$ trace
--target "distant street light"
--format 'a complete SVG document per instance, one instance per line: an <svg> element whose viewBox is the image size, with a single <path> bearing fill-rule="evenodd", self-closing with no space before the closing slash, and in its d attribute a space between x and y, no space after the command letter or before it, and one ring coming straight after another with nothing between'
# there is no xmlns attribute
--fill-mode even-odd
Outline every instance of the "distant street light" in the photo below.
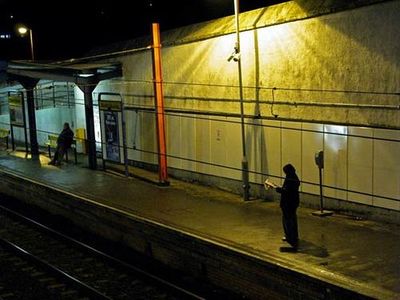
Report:
<svg viewBox="0 0 400 300"><path fill-rule="evenodd" d="M30 40L31 58L33 62L35 60L34 55L33 37L32 29L28 28L25 26L22 25L17 28L18 33L23 37L27 34L28 30L29 32Z"/></svg>

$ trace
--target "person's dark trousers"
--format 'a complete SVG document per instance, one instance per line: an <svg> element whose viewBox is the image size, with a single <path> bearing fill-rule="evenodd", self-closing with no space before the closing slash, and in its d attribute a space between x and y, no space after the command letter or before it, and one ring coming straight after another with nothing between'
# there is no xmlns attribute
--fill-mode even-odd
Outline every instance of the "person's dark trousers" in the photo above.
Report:
<svg viewBox="0 0 400 300"><path fill-rule="evenodd" d="M298 231L297 220L296 209L283 209L282 212L282 219L283 227L285 235L287 241L292 247L297 248L298 244Z"/></svg>
<svg viewBox="0 0 400 300"><path fill-rule="evenodd" d="M55 152L53 160L54 162L60 164L62 162L65 152L65 147L62 145L58 145Z"/></svg>

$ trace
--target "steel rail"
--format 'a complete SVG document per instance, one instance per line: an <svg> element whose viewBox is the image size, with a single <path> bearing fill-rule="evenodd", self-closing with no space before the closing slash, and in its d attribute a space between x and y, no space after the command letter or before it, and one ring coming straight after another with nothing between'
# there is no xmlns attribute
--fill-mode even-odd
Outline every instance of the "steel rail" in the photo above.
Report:
<svg viewBox="0 0 400 300"><path fill-rule="evenodd" d="M196 299L201 300L205 299L205 298L181 287L160 277L150 273L144 270L132 265L92 247L71 237L66 235L51 228L27 217L4 206L0 204L0 210L2 210L13 216L14 216L30 224L34 225L40 229L45 231L49 233L57 238L64 240L75 245L84 250L96 255L101 258L118 265L128 270L129 271L142 276L156 283L157 284L161 285L165 288L178 294L186 299ZM105 299L110 299L108 298L102 298Z"/></svg>
<svg viewBox="0 0 400 300"><path fill-rule="evenodd" d="M24 258L30 261L38 266L47 270L62 280L65 280L76 288L84 292L88 296L97 299L112 300L110 298L93 288L84 283L78 279L74 277L62 270L50 264L36 256L19 246L5 239L0 238L0 245L8 249L19 256Z"/></svg>

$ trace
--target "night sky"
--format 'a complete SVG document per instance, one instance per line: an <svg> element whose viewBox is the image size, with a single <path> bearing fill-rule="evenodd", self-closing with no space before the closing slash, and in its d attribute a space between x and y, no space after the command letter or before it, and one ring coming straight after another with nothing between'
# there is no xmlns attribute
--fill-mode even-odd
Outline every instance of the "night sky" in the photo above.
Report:
<svg viewBox="0 0 400 300"><path fill-rule="evenodd" d="M22 38L15 33L16 24L22 23L32 29L34 40L35 55L37 60L53 60L84 56L88 50L98 45L102 45L150 34L151 22L160 22L161 31L185 25L234 14L234 0L133 0L87 1L83 0L57 1L36 1L0 0L0 34L11 34L11 39L0 39L0 59L30 59L30 50L29 37ZM245 11L285 1L273 0L240 0L240 10Z"/></svg>

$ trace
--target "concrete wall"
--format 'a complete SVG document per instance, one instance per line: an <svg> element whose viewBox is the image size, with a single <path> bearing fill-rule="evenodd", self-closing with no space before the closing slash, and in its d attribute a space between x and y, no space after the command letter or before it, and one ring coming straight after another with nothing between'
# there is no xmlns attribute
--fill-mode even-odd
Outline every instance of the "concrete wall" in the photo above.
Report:
<svg viewBox="0 0 400 300"><path fill-rule="evenodd" d="M8 129L9 127L10 119L9 114L4 114L0 115L0 128L3 128Z"/></svg>
<svg viewBox="0 0 400 300"><path fill-rule="evenodd" d="M324 173L325 194L329 197L400 211L400 133L399 94L400 86L399 49L400 1L385 1L380 3L330 14L306 11L311 8L301 3L290 2L244 14L240 20L247 30L241 34L246 124L246 143L251 182L259 184L268 176L281 183L283 165L289 162L295 165L303 182L301 189L304 193L318 194L318 170L314 162L314 152L323 150L326 158ZM168 163L171 168L236 180L240 187L242 153L241 149L237 63L227 61L234 48L235 34L223 34L223 22L233 22L232 18L218 20L165 33L166 45L163 49L163 68L167 131ZM157 163L154 114L141 110L154 107L152 83L151 54L148 50L116 58L123 64L124 79L102 83L96 91L120 91L127 107L132 109L127 114L127 134L130 159L150 163ZM253 21L263 19L267 15L275 15L277 25ZM215 30L208 38L202 38L198 33ZM190 40L191 33L199 38Z"/></svg>
<svg viewBox="0 0 400 300"><path fill-rule="evenodd" d="M64 122L69 122L73 131L75 128L75 109L73 108L55 107L57 108L48 108L35 111L36 119L37 137L39 146L44 146L48 140L48 134L59 134L62 130ZM17 127L14 126L14 139L18 142L24 142L24 132L23 128ZM7 115L0 115L0 128L10 128L10 121L8 113ZM29 128L28 119L26 119L28 131L27 130L28 140L29 142Z"/></svg>
<svg viewBox="0 0 400 300"><path fill-rule="evenodd" d="M270 109L273 103L273 113L282 118L343 124L400 128L399 107L400 74L398 54L400 49L399 17L400 1L387 1L382 3L315 17L309 16L297 2L291 2L244 14L241 20L247 30L241 34L242 61L244 82L245 112L249 115L273 116ZM165 85L165 95L172 97L167 106L174 107L238 113L237 67L235 63L226 61L234 49L235 38L234 34L226 34L205 39L188 41L165 47L163 51L164 80L170 82ZM255 20L274 13L286 19L278 20L279 24L275 25L260 26ZM131 71L124 78L137 80L143 76L130 78ZM199 25L191 30L203 30L203 26ZM187 83L192 84L186 87L175 83ZM171 45L170 38L171 34L167 33L166 38ZM225 22L233 23L233 19L226 18ZM134 70L137 64L131 64L129 68ZM287 8L289 16L284 16ZM251 20L255 29L251 30ZM204 27L211 26L207 22ZM296 16L301 19L296 21Z"/></svg>
<svg viewBox="0 0 400 300"><path fill-rule="evenodd" d="M49 108L36 111L36 124L38 135L38 141L39 145L43 145L47 142L49 133L56 134L58 135L62 130L65 122L69 123L73 132L75 129L75 112L74 108L64 108L59 107L55 108Z"/></svg>
<svg viewBox="0 0 400 300"><path fill-rule="evenodd" d="M400 210L400 105L400 68L399 64L400 42L400 1L368 1L376 4L340 10L309 4L305 1L289 2L241 14L241 23L244 30L241 34L246 143L251 183L261 184L268 175L281 184L283 165L289 162L295 165L302 180L303 193L318 194L318 170L314 162L314 152L324 150L326 159L324 173L325 194L329 197L394 210ZM168 163L172 170L187 171L185 178L200 178L203 182L223 186L234 180L240 192L242 148L239 113L240 109L237 64L226 60L233 51L235 41L233 16L193 25L162 33L163 46L162 52L167 131ZM105 61L123 63L123 78L100 83L94 92L96 140L100 142L100 129L96 104L98 92L117 92L122 94L126 108L127 133L129 159L150 164L157 164L157 150L154 112L153 81L151 51L143 50L115 56ZM70 116L78 128L85 128L83 96L80 90L75 88L75 116ZM50 111L37 114L38 124L47 124L47 119L58 113ZM69 112L60 113L57 123L64 119ZM260 195L260 189L252 188L251 193Z"/></svg>
<svg viewBox="0 0 400 300"><path fill-rule="evenodd" d="M37 85L34 91L35 104L39 109L35 110L35 117L37 132L37 137L39 146L44 146L48 140L48 134L57 134L61 132L64 123L68 122L73 130L76 128L75 123L76 113L72 103L74 100L72 96L68 92L67 85L65 82L56 83L45 80L41 80ZM17 85L13 86L8 86L0 89L0 100L3 105L8 105L7 92L23 92L24 90L21 85ZM17 142L25 142L24 129L19 127L14 126L14 137ZM10 128L10 122L9 113L6 112L0 116L0 128ZM29 125L26 94L24 95L25 103L25 117L26 125L28 129L27 133L29 142ZM70 88L72 84L68 84L68 88Z"/></svg>

